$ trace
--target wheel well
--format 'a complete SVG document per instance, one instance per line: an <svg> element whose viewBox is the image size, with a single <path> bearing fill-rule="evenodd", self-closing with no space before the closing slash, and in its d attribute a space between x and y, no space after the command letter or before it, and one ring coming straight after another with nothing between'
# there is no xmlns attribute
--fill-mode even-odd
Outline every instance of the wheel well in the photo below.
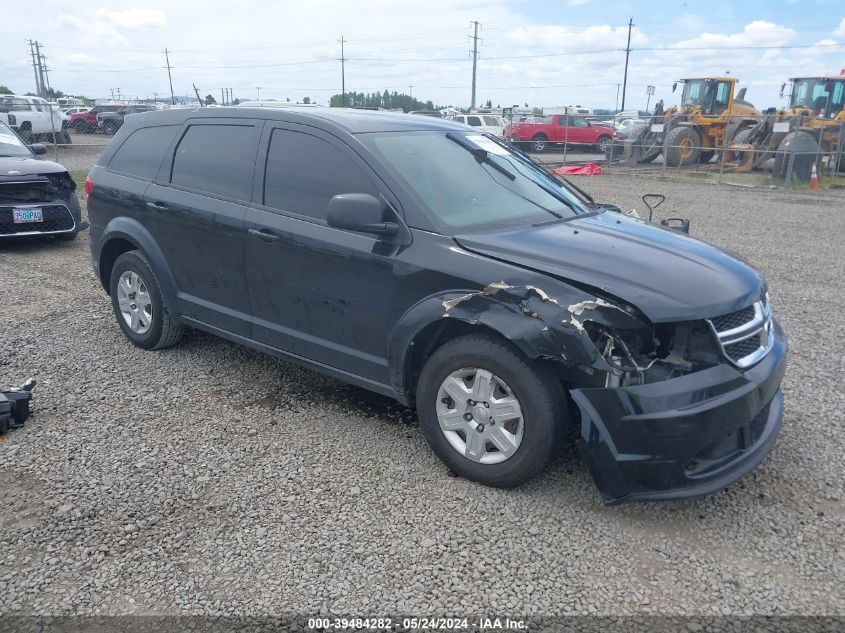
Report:
<svg viewBox="0 0 845 633"><path fill-rule="evenodd" d="M31 122L27 121L25 121L21 123L20 128L22 131L31 130Z"/></svg>
<svg viewBox="0 0 845 633"><path fill-rule="evenodd" d="M547 140L548 136L544 133L536 133L532 138L532 140Z"/></svg>
<svg viewBox="0 0 845 633"><path fill-rule="evenodd" d="M99 260L99 274L101 283L107 292L109 292L109 283L113 266L117 258L124 253L138 248L134 243L122 238L112 238L103 247L100 253Z"/></svg>
<svg viewBox="0 0 845 633"><path fill-rule="evenodd" d="M427 326L416 335L410 344L410 350L407 355L405 371L405 388L408 394L410 403L414 401L417 384L422 368L433 353L443 345L456 338L469 334L481 334L488 335L504 342L513 348L518 353L524 356L523 352L514 344L495 330L482 324L472 324L456 319L442 319Z"/></svg>

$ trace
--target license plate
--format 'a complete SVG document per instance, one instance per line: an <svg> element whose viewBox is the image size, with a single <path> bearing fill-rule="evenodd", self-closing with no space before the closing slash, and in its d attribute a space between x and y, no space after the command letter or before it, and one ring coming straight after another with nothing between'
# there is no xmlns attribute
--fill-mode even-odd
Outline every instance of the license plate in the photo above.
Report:
<svg viewBox="0 0 845 633"><path fill-rule="evenodd" d="M25 209L13 209L13 223L34 223L43 222L43 212L41 208L29 208Z"/></svg>

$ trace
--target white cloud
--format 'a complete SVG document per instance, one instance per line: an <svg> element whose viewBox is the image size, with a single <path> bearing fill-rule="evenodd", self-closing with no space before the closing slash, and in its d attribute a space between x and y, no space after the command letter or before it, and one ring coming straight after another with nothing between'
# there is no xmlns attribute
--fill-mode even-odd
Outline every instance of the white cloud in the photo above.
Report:
<svg viewBox="0 0 845 633"><path fill-rule="evenodd" d="M148 26L164 27L167 23L166 13L160 9L142 9L133 7L118 11L112 11L102 10L97 13L103 16L115 25L127 29L136 29Z"/></svg>
<svg viewBox="0 0 845 633"><path fill-rule="evenodd" d="M833 31L833 35L837 37L845 37L845 16L839 24L839 26Z"/></svg>
<svg viewBox="0 0 845 633"><path fill-rule="evenodd" d="M592 2L594 0L567 0L566 4L569 6L580 6L588 4Z"/></svg>
<svg viewBox="0 0 845 633"><path fill-rule="evenodd" d="M39 23L38 37L49 57L51 84L66 92L101 98L117 87L126 95L170 94L163 49L169 48L175 93L185 95L193 92L192 84L219 98L221 87L232 87L236 97L255 97L259 85L262 98L300 99L306 95L323 104L341 87L339 35L346 37L346 88L360 92L413 90L414 96L441 104L469 105L472 68L467 42L470 19L482 23L477 100L503 104L559 105L576 102L593 107L613 107L624 69L628 13L604 11L599 3L588 5L594 19L576 27L565 15L544 20L513 0L450 0L446 11L431 11L431 0L357 0L354 4L337 0L287 0L280 4L261 0L240 0L235 11L230 0L92 0L95 8L86 15L64 8L65 14ZM805 49L761 49L723 50L727 47L825 44L795 29L766 20L744 25L732 18L708 21L708 16L680 16L667 25L633 28L626 107L645 107L647 83L658 86L651 103L662 97L667 105L677 101L670 84L677 78L729 72L751 87L748 98L759 107L778 105L779 85L791 75L836 73L845 63L844 49L820 45ZM30 26L26 16L10 15L0 21L0 58L6 61L3 83L21 92L34 89L27 51L19 50L20 33Z"/></svg>

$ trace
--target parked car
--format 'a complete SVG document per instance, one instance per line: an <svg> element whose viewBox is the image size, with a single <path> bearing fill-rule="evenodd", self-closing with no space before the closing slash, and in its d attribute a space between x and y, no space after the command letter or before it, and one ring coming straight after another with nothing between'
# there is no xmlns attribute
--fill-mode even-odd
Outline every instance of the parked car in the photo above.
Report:
<svg viewBox="0 0 845 633"><path fill-rule="evenodd" d="M38 160L36 156L46 154L46 147L40 144L29 146L5 123L0 122L0 244L8 239L38 236L52 236L62 240L73 240L81 230L87 229L87 223L82 221L80 205L75 192L76 185L64 166L45 160Z"/></svg>
<svg viewBox="0 0 845 633"><path fill-rule="evenodd" d="M501 138L504 134L505 124L503 118L500 116L489 114L462 114L451 117L453 121L474 127L485 133L492 134Z"/></svg>
<svg viewBox="0 0 845 633"><path fill-rule="evenodd" d="M96 115L97 125L98 130L108 134L115 134L124 123L126 117L137 113L155 111L157 107L150 105L136 104L138 105L129 105L115 111L107 111L101 112Z"/></svg>
<svg viewBox="0 0 845 633"><path fill-rule="evenodd" d="M514 143L527 146L534 152L543 152L551 145L557 145L564 144L569 145L590 146L603 153L611 144L617 133L610 125L595 124L580 116L562 115L555 114L545 117L533 123L515 123L505 127L505 138Z"/></svg>
<svg viewBox="0 0 845 633"><path fill-rule="evenodd" d="M79 133L94 133L98 128L97 116L102 113L107 112L115 112L126 106L120 105L99 105L91 108L86 111L77 113L69 117L68 127Z"/></svg>
<svg viewBox="0 0 845 633"><path fill-rule="evenodd" d="M50 104L44 99L36 97L11 95L0 95L0 121L9 125L21 138L25 143L29 143L40 140L46 140L60 144L68 144L72 142L67 130L68 119L57 107Z"/></svg>
<svg viewBox="0 0 845 633"><path fill-rule="evenodd" d="M578 428L580 449L605 500L670 499L711 493L739 479L766 458L780 427L784 403L780 389L788 344L772 315L764 277L741 259L686 235L607 211L503 143L450 121L411 115L337 109L224 108L217 110L172 110L131 116L98 159L86 182L94 271L108 294L119 327L133 344L150 351L175 345L186 327L195 327L416 406L422 432L437 455L455 473L494 486L517 486L539 473L550 460L570 424Z"/></svg>
<svg viewBox="0 0 845 633"><path fill-rule="evenodd" d="M90 108L86 106L75 106L69 107L63 109L64 114L68 117L78 113L82 113L87 112Z"/></svg>

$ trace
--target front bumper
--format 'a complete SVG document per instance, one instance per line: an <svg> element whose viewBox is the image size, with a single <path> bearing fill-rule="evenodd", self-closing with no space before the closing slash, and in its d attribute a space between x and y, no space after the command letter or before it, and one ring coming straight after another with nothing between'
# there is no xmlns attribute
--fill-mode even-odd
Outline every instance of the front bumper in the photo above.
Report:
<svg viewBox="0 0 845 633"><path fill-rule="evenodd" d="M780 327L774 322L775 337L773 347L764 359L749 369L742 371L725 364L666 381L631 387L578 389L571 392L581 412L581 432L578 445L605 503L612 505L633 501L681 499L709 494L734 483L759 465L770 452L780 428L783 414L783 399L780 386L786 366L787 342Z"/></svg>

